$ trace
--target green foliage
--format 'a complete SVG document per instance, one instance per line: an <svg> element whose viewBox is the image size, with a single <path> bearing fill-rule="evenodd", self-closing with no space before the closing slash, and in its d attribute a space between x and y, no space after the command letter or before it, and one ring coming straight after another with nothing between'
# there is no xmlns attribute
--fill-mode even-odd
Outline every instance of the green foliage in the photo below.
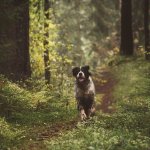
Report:
<svg viewBox="0 0 150 150"><path fill-rule="evenodd" d="M66 94L65 89L72 86L69 81L69 77L71 72L72 60L73 62L72 56L73 58L72 51L72 45L68 38L62 33L61 28L62 30L62 25L57 23L56 19L54 17L54 12L53 8L50 8L48 12L44 12L43 4L44 5L42 1L33 1L31 0L30 11L30 52L31 56L32 74L33 79L42 79L43 81L45 69L44 68L44 59L43 57L45 49L47 49L49 53L49 64L51 75L51 83L50 88L51 92L50 93L52 97L58 95L62 95L66 97L69 97L67 93ZM45 13L49 13L49 20L45 18ZM48 42L45 47L44 43L45 39ZM49 26L45 27L44 28L45 21L48 25ZM48 32L48 37L47 35Z"/></svg>
<svg viewBox="0 0 150 150"><path fill-rule="evenodd" d="M109 1L105 0L100 0L102 1L96 0L91 2L93 8L93 12L91 13L93 18L91 19L94 21L95 25L93 28L93 34L99 39L104 38L108 36L109 36L109 34L117 29L117 26L119 18L119 4L118 0Z"/></svg>
<svg viewBox="0 0 150 150"><path fill-rule="evenodd" d="M64 134L60 137L56 139L51 140L50 143L48 140L46 143L48 149L54 149L58 150L62 149L72 150L70 149L77 150L84 149L95 150L99 149L106 150L104 149L112 150L116 150L123 149L127 150L134 149L141 150L139 149L145 150L149 148L149 144L150 140L148 137L143 135L139 132L132 131L127 129L122 125L123 123L127 123L128 125L128 119L122 122L121 123L121 124L117 124L120 118L116 115L109 116L100 114L98 117L96 117L92 120L85 123L79 123L76 130L75 128L74 130ZM113 125L116 124L115 128L111 125ZM115 120L112 119L115 118Z"/></svg>
<svg viewBox="0 0 150 150"><path fill-rule="evenodd" d="M150 80L149 76L150 64L142 59L124 58L119 58L118 65L114 67L114 73L118 79L118 83L115 89L114 94L115 106L115 113L111 114L106 114L100 113L95 117L91 120L78 124L76 129L63 134L59 138L55 138L51 140L47 140L45 143L48 149L62 149L60 150L67 149L72 149L77 150L84 149L95 150L99 149L106 150L106 149L111 150L121 150L119 149L128 150L145 150L149 149L150 145L150 116L149 118L150 110L150 101L149 96Z"/></svg>
<svg viewBox="0 0 150 150"><path fill-rule="evenodd" d="M149 74L150 64L142 59L120 58L116 61L116 65L113 67L118 82L114 92L114 98L116 102L114 107L116 112L112 114L104 114L100 112L94 118L82 123L78 123L77 127L67 132L60 132L60 136L49 140L44 140L45 146L49 149L72 149L76 150L85 149L102 149L117 150L121 149L128 150L132 149L135 150L147 150L150 146L150 128L149 126L150 122L149 113L150 115L149 87L150 83ZM75 119L77 114L75 102L73 98L73 86L71 80L63 81L63 86L61 90L56 90L56 86L48 85L50 86L45 85L43 81L30 80L26 81L27 87L25 84L21 83L23 87L13 83L1 76L0 81L0 102L1 106L6 105L0 108L6 110L0 114L7 117L7 120L0 118L0 125L1 129L0 135L1 149L7 149L9 148L20 149L20 145L29 150L28 143L29 141L34 143L38 133L42 133L45 129L49 129L51 125L60 124L63 122L67 122ZM11 109L11 114L6 112ZM68 88L72 92L68 92Z"/></svg>
<svg viewBox="0 0 150 150"><path fill-rule="evenodd" d="M43 3L41 0L40 2L31 0L30 7L30 46L31 61L32 71L32 76L35 77L39 77L43 76L44 72L44 59L43 57L45 49L44 44L45 39L47 39L48 43L47 47L45 47L49 50L50 54L50 59L53 63L57 57L57 52L55 52L56 47L57 29L56 25L54 24L52 20L46 20L45 15L43 15L48 12L46 12L44 13L44 8ZM46 28L44 28L44 24L45 22L48 23L48 27ZM45 35L48 31L49 33L49 37L46 37ZM52 11L50 10L49 9L49 13L52 14ZM48 39L46 38L50 38Z"/></svg>
<svg viewBox="0 0 150 150"><path fill-rule="evenodd" d="M33 98L32 97L31 93L28 92L28 91L21 88L16 84L14 83L12 83L2 76L0 76L0 114L7 117L11 116L12 113L19 111L19 112L24 110L28 108L28 109L30 108L29 101L29 100Z"/></svg>
<svg viewBox="0 0 150 150"><path fill-rule="evenodd" d="M56 0L51 1L51 8L46 12L44 12L44 0L30 0L30 52L32 72L32 78L24 82L14 83L0 75L0 149L19 149L23 147L26 149L32 148L27 143L37 143L37 138L38 134L50 129L53 125L69 122L76 119L77 114L76 107L76 103L73 96L73 81L71 77L71 67L74 65L90 64L95 67L102 59L114 67L114 73L119 81L118 85L114 91L114 95L116 112L113 114L105 114L99 113L92 119L82 123L78 123L77 127L70 131L66 132L60 132L61 136L44 141L45 145L48 149L73 149L77 150L84 149L95 150L93 149L112 150L122 149L127 150L137 149L147 150L150 146L150 125L150 108L149 91L150 80L149 75L150 65L141 59L133 59L120 58L116 60L116 55L119 51L118 44L118 28L119 9L118 0L112 1L103 0L101 1L84 0L84 1L79 0L69 1L64 0L60 1ZM47 49L49 53L49 66L51 74L51 83L45 86L44 75L44 52ZM44 15L49 13L49 19ZM134 25L136 30L141 28ZM143 48L141 47L140 51L142 55ZM137 5L141 6L141 2ZM47 40L47 44L43 43ZM137 39L134 41L138 43Z"/></svg>
<svg viewBox="0 0 150 150"><path fill-rule="evenodd" d="M12 147L19 143L19 141L22 137L23 131L21 131L21 130L14 127L5 121L5 119L0 117L0 149L4 150L10 148L8 147Z"/></svg>
<svg viewBox="0 0 150 150"><path fill-rule="evenodd" d="M12 83L2 76L0 78L0 115L6 118L7 120L0 118L0 126L1 130L0 135L0 143L2 143L0 149L6 149L10 147L16 148L19 145L25 141L27 142L30 138L36 138L37 134L37 130L42 130L43 126L46 128L53 124L73 120L76 116L75 100L73 98L73 88L70 82L66 83L64 81L61 94L57 89L56 91L56 87L50 86L45 85L45 82L41 81L29 80L25 82L27 83L19 82L19 84ZM65 91L69 86L72 92Z"/></svg>
<svg viewBox="0 0 150 150"><path fill-rule="evenodd" d="M68 1L62 0L64 1L57 1L54 5L55 16L57 21L60 22L61 28L60 27L61 32L60 37L64 40L60 40L64 43L67 41L72 44L72 50L73 48L72 56L69 57L72 58L73 64L77 65L86 64L84 63L90 64L94 67L108 55L107 52L118 46L115 42L118 42L118 36L116 31L114 31L116 28L116 24L118 24L119 10L114 8L117 2L118 4L118 1L113 2L111 1L98 1L86 0L82 1L80 0ZM101 58L102 60L99 59Z"/></svg>

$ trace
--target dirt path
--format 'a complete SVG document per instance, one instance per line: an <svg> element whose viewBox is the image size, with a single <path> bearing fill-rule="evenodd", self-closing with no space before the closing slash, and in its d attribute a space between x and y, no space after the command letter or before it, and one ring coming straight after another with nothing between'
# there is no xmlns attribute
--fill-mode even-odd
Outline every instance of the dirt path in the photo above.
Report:
<svg viewBox="0 0 150 150"><path fill-rule="evenodd" d="M26 147L27 148L23 148L20 150L46 150L46 145L45 147L44 140L52 139L50 138L56 137L60 135L60 133L64 132L68 130L74 129L75 128L77 123L77 119L75 117L75 119L69 122L59 123L39 129L36 129L38 130L33 132L35 132L35 136L33 140L29 141Z"/></svg>
<svg viewBox="0 0 150 150"><path fill-rule="evenodd" d="M97 94L102 94L102 98L101 103L100 105L97 105L97 110L100 110L105 113L110 113L114 112L114 108L112 106L113 101L114 103L112 92L113 94L114 85L115 87L116 82L115 78L111 72L108 68L104 68L106 69L101 69L97 75L96 74L96 78L95 85Z"/></svg>
<svg viewBox="0 0 150 150"><path fill-rule="evenodd" d="M105 113L110 113L114 112L114 108L111 107L113 102L113 98L112 94L114 86L116 83L116 82L113 75L112 74L109 69L100 69L100 71L95 75L94 76L94 81L96 89L96 93L100 95L102 95L101 104L99 105L97 105L97 111L101 111L100 110ZM45 150L46 148L44 145L44 140L50 139L54 137L56 137L60 135L60 133L65 131L70 130L76 127L78 120L78 118L75 118L75 119L69 122L61 123L56 124L37 131L35 131L36 136L36 140L35 138L34 141L29 142L28 145L28 150ZM25 149L20 149L23 150L27 150Z"/></svg>

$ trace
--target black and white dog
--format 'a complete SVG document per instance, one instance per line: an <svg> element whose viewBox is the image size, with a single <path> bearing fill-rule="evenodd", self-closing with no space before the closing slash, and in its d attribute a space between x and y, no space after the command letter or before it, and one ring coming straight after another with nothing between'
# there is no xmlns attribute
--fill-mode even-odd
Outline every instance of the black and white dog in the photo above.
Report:
<svg viewBox="0 0 150 150"><path fill-rule="evenodd" d="M95 93L95 89L94 84L91 77L91 73L89 71L89 66L85 66L81 67L76 67L72 69L73 76L76 78L75 87L75 95L77 102L78 109L80 113L81 120L83 120L90 117L91 114L94 113L95 109L94 106L95 100L94 102Z"/></svg>

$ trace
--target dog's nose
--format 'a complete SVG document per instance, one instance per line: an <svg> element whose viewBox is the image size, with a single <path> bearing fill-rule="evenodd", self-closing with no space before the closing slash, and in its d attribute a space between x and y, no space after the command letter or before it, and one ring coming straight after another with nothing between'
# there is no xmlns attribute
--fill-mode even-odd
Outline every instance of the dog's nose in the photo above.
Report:
<svg viewBox="0 0 150 150"><path fill-rule="evenodd" d="M80 71L79 76L82 76L82 73Z"/></svg>

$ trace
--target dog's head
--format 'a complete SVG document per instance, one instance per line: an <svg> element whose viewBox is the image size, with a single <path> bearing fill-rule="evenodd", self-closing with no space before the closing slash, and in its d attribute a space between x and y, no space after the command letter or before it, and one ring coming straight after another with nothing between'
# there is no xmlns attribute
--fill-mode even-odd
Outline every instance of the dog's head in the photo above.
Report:
<svg viewBox="0 0 150 150"><path fill-rule="evenodd" d="M74 76L79 83L81 83L86 81L90 78L88 77L92 74L89 72L90 67L89 69L89 66L83 66L81 67L76 67L72 69L73 76Z"/></svg>

